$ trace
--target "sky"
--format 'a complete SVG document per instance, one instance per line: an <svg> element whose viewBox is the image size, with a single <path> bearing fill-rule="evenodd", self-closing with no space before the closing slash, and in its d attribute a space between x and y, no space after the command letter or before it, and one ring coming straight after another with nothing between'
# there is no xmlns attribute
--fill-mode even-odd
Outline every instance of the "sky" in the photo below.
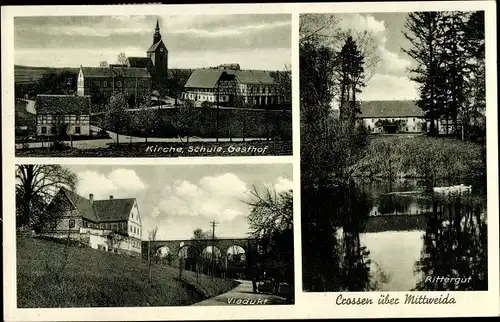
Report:
<svg viewBox="0 0 500 322"><path fill-rule="evenodd" d="M156 20L159 20L162 39L169 51L169 68L197 68L214 66L225 63L239 63L242 69L255 69L280 70L291 63L291 14L262 15L224 15L182 16L71 16L31 17L16 17L14 21L15 65L62 67L98 66L100 61L116 62L118 53L123 52L128 56L146 57L146 51L152 43Z"/></svg>
<svg viewBox="0 0 500 322"><path fill-rule="evenodd" d="M361 32L366 30L372 33L380 60L371 77L359 97L363 100L399 100L416 99L418 95L417 84L410 80L408 69L413 66L414 62L406 53L402 52L401 48L409 48L409 43L403 35L405 21L408 13L402 12L394 13L367 13L339 14L336 16L340 19L339 26L342 30L351 30Z"/></svg>
<svg viewBox="0 0 500 322"><path fill-rule="evenodd" d="M94 200L108 199L111 194L116 198L136 198L143 226L143 239L147 238L147 231L158 225L157 239L190 239L195 229L200 228L205 231L211 231L210 221L215 220L219 222L216 231L216 237L245 238L249 232L247 217L251 208L244 201L251 200L250 191L254 185L259 191L268 188L280 192L292 189L292 164L268 164L236 165L231 164L213 165L143 165L139 166L119 165L65 165L78 176L76 192L87 199L90 193L94 193Z"/></svg>

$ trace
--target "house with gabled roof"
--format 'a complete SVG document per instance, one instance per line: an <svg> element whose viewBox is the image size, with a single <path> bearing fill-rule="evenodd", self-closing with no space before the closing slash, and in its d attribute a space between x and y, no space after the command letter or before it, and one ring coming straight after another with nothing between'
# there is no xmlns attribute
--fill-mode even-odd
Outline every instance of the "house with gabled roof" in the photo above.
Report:
<svg viewBox="0 0 500 322"><path fill-rule="evenodd" d="M426 122L422 111L415 101L409 100L390 100L386 101L360 101L358 119L362 120L370 133L383 133L387 132L400 133L418 133L426 131Z"/></svg>
<svg viewBox="0 0 500 322"><path fill-rule="evenodd" d="M430 129L430 121L425 119L424 113L415 100L383 100L378 101L361 101L358 103L360 113L356 116L362 120L370 133L384 133L388 132L397 133L424 133ZM454 126L452 119L441 118L435 122L439 134L445 134L452 133Z"/></svg>
<svg viewBox="0 0 500 322"><path fill-rule="evenodd" d="M197 69L192 72L184 87L183 98L197 102L202 102L206 101L215 104L218 102L221 106L233 106L235 97L240 96L245 103L255 107L278 106L284 102L284 99L278 88L280 71L256 70L241 70L239 64L233 63L231 64L224 64L214 68L209 68Z"/></svg>
<svg viewBox="0 0 500 322"><path fill-rule="evenodd" d="M141 249L142 224L137 202L135 198L128 198L120 199L110 196L109 199L95 200L92 193L87 199L65 187L62 187L50 202L49 209L59 209L58 214L44 229L44 233L55 237L76 236L88 237L90 246L97 249L126 253L132 255L140 255Z"/></svg>
<svg viewBox="0 0 500 322"><path fill-rule="evenodd" d="M66 134L77 136L86 135L90 135L90 124L91 104L89 96L63 95L56 95L38 94L35 101L36 117L36 132L37 136L53 136L61 133L63 126Z"/></svg>
<svg viewBox="0 0 500 322"><path fill-rule="evenodd" d="M118 93L123 93L127 98L131 96L138 97L142 97L145 93L151 89L151 76L149 72L146 68L134 68L118 66L102 67L85 67L81 66L79 71L77 81L77 94L81 96L88 95L94 97L99 97L108 98Z"/></svg>

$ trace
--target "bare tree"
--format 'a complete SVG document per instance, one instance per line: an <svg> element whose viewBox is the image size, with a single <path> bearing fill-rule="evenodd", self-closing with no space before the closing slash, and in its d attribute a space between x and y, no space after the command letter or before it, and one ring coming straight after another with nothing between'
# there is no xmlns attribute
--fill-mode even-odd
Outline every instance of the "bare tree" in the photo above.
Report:
<svg viewBox="0 0 500 322"><path fill-rule="evenodd" d="M100 67L109 67L109 65L107 61L100 61L99 64Z"/></svg>
<svg viewBox="0 0 500 322"><path fill-rule="evenodd" d="M16 214L18 217L18 226L28 226L38 232L50 219L52 212L47 211L49 202L55 194L57 189L64 186L74 191L77 180L76 174L65 168L60 165L43 165L21 164L16 166Z"/></svg>
<svg viewBox="0 0 500 322"><path fill-rule="evenodd" d="M128 60L127 61L127 57L125 53L123 52L122 52L118 54L117 59L118 63L121 64L126 65Z"/></svg>
<svg viewBox="0 0 500 322"><path fill-rule="evenodd" d="M152 265L152 257L156 255L152 253L151 246L151 241L157 240L156 239L157 232L158 230L158 226L154 226L156 227L154 228L148 232L148 263L149 281L151 284L152 280L152 269L151 271Z"/></svg>
<svg viewBox="0 0 500 322"><path fill-rule="evenodd" d="M301 14L299 24L299 40L300 44L308 42L318 43L317 42L332 44L339 41L342 39L342 35L338 26L340 19L335 14L311 14Z"/></svg>

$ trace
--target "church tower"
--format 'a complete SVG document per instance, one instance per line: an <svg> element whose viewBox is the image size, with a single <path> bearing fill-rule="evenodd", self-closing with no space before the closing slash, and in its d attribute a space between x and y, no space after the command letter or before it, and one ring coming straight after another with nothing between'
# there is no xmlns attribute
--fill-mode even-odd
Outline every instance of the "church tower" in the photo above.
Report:
<svg viewBox="0 0 500 322"><path fill-rule="evenodd" d="M168 65L168 51L165 45L162 40L160 31L159 23L157 19L154 35L153 33L153 43L147 51L147 56L151 59L153 66L152 78L153 84L153 88L158 90L159 89L166 86L167 79Z"/></svg>

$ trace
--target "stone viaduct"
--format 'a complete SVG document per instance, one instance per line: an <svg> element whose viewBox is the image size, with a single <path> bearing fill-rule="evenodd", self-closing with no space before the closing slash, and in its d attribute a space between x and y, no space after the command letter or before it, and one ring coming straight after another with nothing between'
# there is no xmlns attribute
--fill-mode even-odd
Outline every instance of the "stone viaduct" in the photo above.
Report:
<svg viewBox="0 0 500 322"><path fill-rule="evenodd" d="M222 257L226 257L228 250L234 246L239 246L243 248L247 257L257 252L257 248L258 240L254 238L220 238L214 240L210 239L198 240L194 241L190 239L170 240L159 240L151 241L151 248L153 253L156 253L161 247L168 247L170 253L174 254L174 256L178 256L181 250L190 246L195 242L203 244L207 247L214 245L221 253ZM142 256L147 259L148 241L142 241Z"/></svg>

